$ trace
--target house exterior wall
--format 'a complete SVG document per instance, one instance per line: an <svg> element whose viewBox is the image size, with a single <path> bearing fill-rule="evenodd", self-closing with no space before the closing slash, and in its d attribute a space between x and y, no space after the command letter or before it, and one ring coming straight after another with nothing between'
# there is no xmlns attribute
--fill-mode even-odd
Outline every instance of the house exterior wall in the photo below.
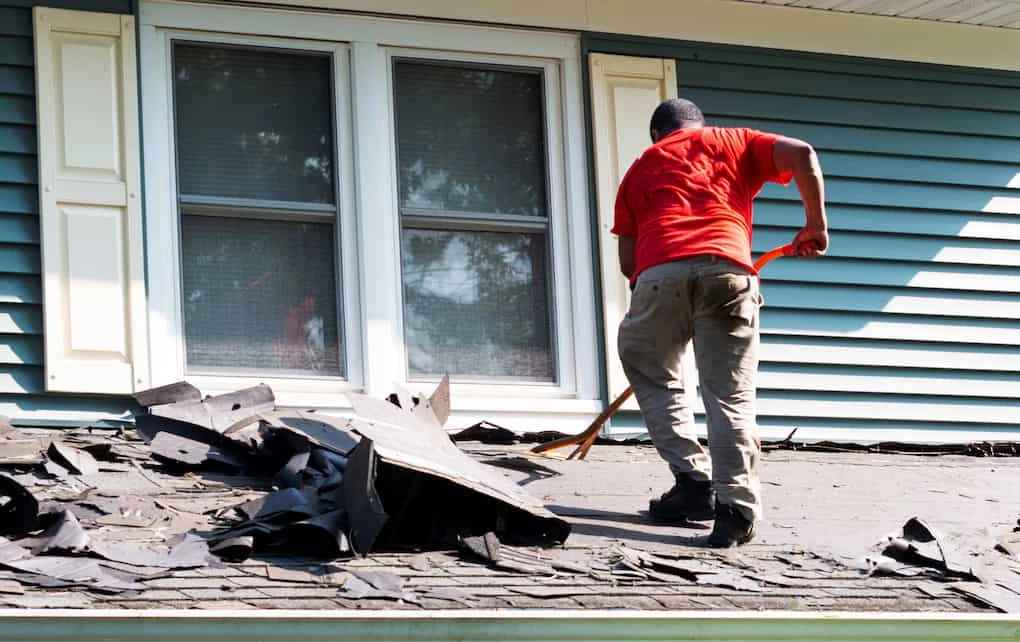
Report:
<svg viewBox="0 0 1020 642"><path fill-rule="evenodd" d="M680 95L699 103L711 123L723 126L748 126L808 140L818 148L826 181L832 244L828 256L817 261L779 260L763 271L762 359L759 382L759 420L766 438L781 438L797 427L799 437L874 441L901 439L938 442L985 439L1016 439L1020 432L1016 406L1020 391L1020 330L1017 294L1020 290L1020 173L1020 76L1009 73L893 63L742 48L620 38L606 35L588 37L585 51L675 58ZM796 188L769 185L757 200L753 249L759 253L789 241L804 222ZM624 433L639 423L637 417L621 418L615 428Z"/></svg>
<svg viewBox="0 0 1020 642"><path fill-rule="evenodd" d="M83 421L122 412L129 404L125 399L46 394L44 382L43 336L37 147L32 6L43 6L130 14L133 8L128 0L95 0L34 2L0 1L0 412L23 423L60 424Z"/></svg>
<svg viewBox="0 0 1020 642"><path fill-rule="evenodd" d="M818 146L829 181L833 248L830 257L807 266L793 260L774 263L766 274L761 419L767 437L784 436L796 426L800 437L939 441L1020 438L1020 425L1011 410L1017 400L1020 324L1015 295L1020 287L1019 165L1020 83L1016 33L1010 31L697 0L682 5L643 0L626 12L617 0L548 3L362 2L355 0L267 0L261 5L304 5L311 10L348 10L461 21L551 28L589 30L582 50L675 59L681 95L696 99L717 124L754 126L804 138ZM130 400L114 397L46 394L44 382L31 2L0 1L0 411L25 422L69 423L125 410ZM595 395L590 392L541 403L505 402L496 391L474 404L475 418L512 417L514 427L581 426L592 416ZM757 252L789 240L799 221L795 190L769 187L758 206ZM284 18L300 13L281 9L239 22L194 20L181 28L253 34L324 41L334 39L325 20L315 33L295 32ZM46 2L48 6L131 13L131 1ZM153 183L172 183L166 163L149 164L151 140L144 169L149 202ZM164 84L141 52L143 105L153 97L145 88ZM354 173L364 173L366 157L382 169L390 162L362 145L352 163ZM563 143L568 155L590 156L590 148L569 130ZM570 264L590 272L597 256L574 252ZM470 36L459 36L441 46L471 53ZM883 62L875 58L977 66L983 69ZM154 291L151 257L153 211L146 212L149 233L149 292ZM640 422L634 415L616 421L616 430L632 432ZM690 44L693 39L773 48L766 49ZM493 29L487 52L514 34ZM353 43L355 72L359 55L375 48ZM354 94L373 83L355 74ZM392 381L381 375L373 384L381 390ZM214 12L247 10L220 4ZM152 8L175 7L173 2L151 2ZM777 47L830 54L790 53ZM294 403L318 405L309 395ZM376 295L362 283L366 301ZM364 347L382 350L377 339Z"/></svg>

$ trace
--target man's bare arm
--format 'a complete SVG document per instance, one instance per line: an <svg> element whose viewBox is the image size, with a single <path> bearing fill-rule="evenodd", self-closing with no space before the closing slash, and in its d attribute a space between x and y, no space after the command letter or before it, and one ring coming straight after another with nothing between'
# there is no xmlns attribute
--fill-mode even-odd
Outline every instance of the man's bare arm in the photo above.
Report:
<svg viewBox="0 0 1020 642"><path fill-rule="evenodd" d="M635 238L631 236L622 236L618 238L618 247L620 268L623 275L630 279L634 271L635 265L634 256Z"/></svg>
<svg viewBox="0 0 1020 642"><path fill-rule="evenodd" d="M818 158L813 148L806 142L797 139L782 137L776 141L773 151L774 163L781 172L791 172L797 184L805 210L806 225L796 236L794 242L801 256L817 256L825 253L829 243L824 198L824 181Z"/></svg>

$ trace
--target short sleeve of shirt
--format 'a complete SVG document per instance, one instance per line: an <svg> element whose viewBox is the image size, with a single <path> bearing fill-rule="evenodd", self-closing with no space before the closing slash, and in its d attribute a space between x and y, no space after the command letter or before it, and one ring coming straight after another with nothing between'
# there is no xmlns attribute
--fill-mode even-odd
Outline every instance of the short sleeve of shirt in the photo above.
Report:
<svg viewBox="0 0 1020 642"><path fill-rule="evenodd" d="M773 182L785 185L789 184L793 177L791 172L780 172L775 165L773 152L775 144L779 136L754 130L746 130L746 137L747 151L750 157L752 167L761 183Z"/></svg>
<svg viewBox="0 0 1020 642"><path fill-rule="evenodd" d="M615 203L614 214L614 223L610 233L619 236L632 237L636 235L636 227L633 212L628 201L627 192L630 177L633 171L634 165L632 165L622 180L618 189Z"/></svg>

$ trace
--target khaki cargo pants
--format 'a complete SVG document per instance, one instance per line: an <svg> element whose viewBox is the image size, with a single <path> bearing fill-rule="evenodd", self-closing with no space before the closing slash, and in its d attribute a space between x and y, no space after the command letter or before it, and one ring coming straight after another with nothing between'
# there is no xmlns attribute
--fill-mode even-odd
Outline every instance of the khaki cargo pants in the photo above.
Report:
<svg viewBox="0 0 1020 642"><path fill-rule="evenodd" d="M758 279L742 267L715 256L702 255L656 266L642 272L633 291L630 309L620 326L618 340L619 354L654 445L676 475L686 474L697 480L712 480L718 502L734 505L750 519L761 518L760 484L757 470L760 457L756 421L756 374L758 366L758 328L761 299ZM684 350L692 338L707 422L710 457L698 442L694 432L693 411L687 407L683 386L695 383L683 381L681 363Z"/></svg>

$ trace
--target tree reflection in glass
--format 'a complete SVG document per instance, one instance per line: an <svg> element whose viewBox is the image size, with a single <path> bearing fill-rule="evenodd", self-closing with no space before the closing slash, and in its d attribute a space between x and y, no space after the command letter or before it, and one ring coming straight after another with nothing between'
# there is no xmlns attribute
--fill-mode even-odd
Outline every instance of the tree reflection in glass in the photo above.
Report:
<svg viewBox="0 0 1020 642"><path fill-rule="evenodd" d="M542 78L539 74L399 61L395 70L401 208L442 210L542 217L546 215L545 150L542 102Z"/></svg>
<svg viewBox="0 0 1020 642"><path fill-rule="evenodd" d="M546 287L545 240L543 235L488 232L466 232L408 229L403 232L403 266L406 333L410 370L413 377L445 374L488 378L509 377L541 381L552 381L554 365L551 351Z"/></svg>
<svg viewBox="0 0 1020 642"><path fill-rule="evenodd" d="M334 202L330 64L329 57L266 50L179 44L174 47L174 87L176 104L180 192L184 195L318 203Z"/></svg>

